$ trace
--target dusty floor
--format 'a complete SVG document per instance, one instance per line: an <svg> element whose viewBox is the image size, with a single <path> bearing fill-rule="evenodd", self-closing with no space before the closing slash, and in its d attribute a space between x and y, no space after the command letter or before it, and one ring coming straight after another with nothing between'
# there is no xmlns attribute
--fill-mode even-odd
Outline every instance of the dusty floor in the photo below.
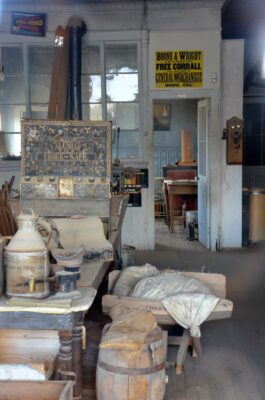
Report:
<svg viewBox="0 0 265 400"><path fill-rule="evenodd" d="M177 376L172 366L167 371L170 380L167 385L166 400L265 400L265 322L263 318L265 303L265 243L256 244L248 248L213 253L206 250L198 244L193 247L192 242L186 246L172 245L178 237L176 233L167 241L168 234L166 230L160 237L164 236L164 243L159 242L156 251L137 251L135 264L139 265L148 262L161 268L171 267L181 270L190 270L199 271L203 268L205 272L215 272L224 273L227 277L227 297L234 302L234 311L231 319L207 322L202 327L202 334L203 356L198 359L193 359L188 354L186 359L183 374ZM92 341L88 347L84 362L85 394L93 393L95 374L92 373L96 359L97 345L100 335L100 329L106 321L97 311L96 315L99 321L95 322L87 320L88 328L88 338L92 332ZM176 349L169 347L168 360L174 361ZM171 246L165 246L168 242Z"/></svg>

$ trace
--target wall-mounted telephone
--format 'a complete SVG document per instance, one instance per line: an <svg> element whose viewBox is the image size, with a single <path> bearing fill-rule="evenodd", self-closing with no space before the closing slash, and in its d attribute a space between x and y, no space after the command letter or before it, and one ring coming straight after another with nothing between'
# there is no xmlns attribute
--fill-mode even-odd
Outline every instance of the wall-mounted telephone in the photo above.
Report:
<svg viewBox="0 0 265 400"><path fill-rule="evenodd" d="M233 117L228 120L227 119L226 134L227 143L226 148L226 154L227 164L242 164L243 160L243 129L244 125L242 119L235 117Z"/></svg>

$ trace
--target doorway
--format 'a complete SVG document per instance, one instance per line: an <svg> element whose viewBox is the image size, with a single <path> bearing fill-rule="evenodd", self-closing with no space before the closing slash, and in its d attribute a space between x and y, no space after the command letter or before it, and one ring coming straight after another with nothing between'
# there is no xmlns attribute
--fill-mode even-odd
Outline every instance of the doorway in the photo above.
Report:
<svg viewBox="0 0 265 400"><path fill-rule="evenodd" d="M177 249L191 250L201 250L209 247L209 236L207 165L208 142L207 137L209 129L208 119L209 113L209 100L192 99L185 99L153 100L153 124L154 156L155 220L155 239L156 247L172 246ZM182 194L168 196L167 180L172 181L177 185L177 192ZM173 202L174 216L172 212L172 201ZM168 197L172 199L170 206Z"/></svg>

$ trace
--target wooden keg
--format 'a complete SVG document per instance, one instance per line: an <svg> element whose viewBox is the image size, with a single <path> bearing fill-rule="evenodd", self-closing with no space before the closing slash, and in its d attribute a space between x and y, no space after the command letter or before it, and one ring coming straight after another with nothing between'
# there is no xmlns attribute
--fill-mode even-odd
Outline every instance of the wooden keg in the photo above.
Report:
<svg viewBox="0 0 265 400"><path fill-rule="evenodd" d="M128 350L100 349L98 359L96 377L96 391L98 400L163 400L165 393L166 376L165 369L165 348L161 328L157 327L148 336L142 348L136 351ZM103 332L103 337L108 328L108 326Z"/></svg>
<svg viewBox="0 0 265 400"><path fill-rule="evenodd" d="M265 189L261 189L257 188L258 189L253 189L249 190L249 240L254 242L259 241L265 241Z"/></svg>

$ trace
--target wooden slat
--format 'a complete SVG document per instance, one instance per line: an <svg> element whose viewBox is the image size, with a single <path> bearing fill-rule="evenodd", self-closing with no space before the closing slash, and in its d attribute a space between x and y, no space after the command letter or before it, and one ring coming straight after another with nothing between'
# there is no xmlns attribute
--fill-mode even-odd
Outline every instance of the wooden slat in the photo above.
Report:
<svg viewBox="0 0 265 400"><path fill-rule="evenodd" d="M65 115L67 94L68 80L68 69L69 61L68 63L69 51L69 34L67 26L65 29L61 26L57 26L55 33L55 41L53 61L50 95L48 111L48 120L65 120ZM62 46L58 46L57 40L60 36L62 39Z"/></svg>
<svg viewBox="0 0 265 400"><path fill-rule="evenodd" d="M99 261L97 262L85 263L81 265L80 270L81 273L80 280L77 281L77 287L81 288L84 287L92 287L96 289L98 289L98 288L101 283L103 278L107 271L110 264L110 262L105 262Z"/></svg>
<svg viewBox="0 0 265 400"><path fill-rule="evenodd" d="M102 305L103 313L108 315L110 308L118 304L122 304L129 308L139 309L143 309L151 311L155 316L158 324L172 325L176 325L176 322L169 314L164 308L160 300L156 300L139 298L131 297L121 297L113 295L106 295L102 297ZM222 299L218 303L210 315L207 319L208 321L212 320L229 318L231 316L233 308L233 304L230 300Z"/></svg>
<svg viewBox="0 0 265 400"><path fill-rule="evenodd" d="M1 399L4 394L4 400L26 400L24 399L31 400L72 400L73 382L60 382L56 381L52 382L35 382L27 381L23 382L19 381L0 381L0 389Z"/></svg>
<svg viewBox="0 0 265 400"><path fill-rule="evenodd" d="M193 158L193 151L192 134L191 130L187 129L181 129L181 153L182 163L191 163L194 161Z"/></svg>

